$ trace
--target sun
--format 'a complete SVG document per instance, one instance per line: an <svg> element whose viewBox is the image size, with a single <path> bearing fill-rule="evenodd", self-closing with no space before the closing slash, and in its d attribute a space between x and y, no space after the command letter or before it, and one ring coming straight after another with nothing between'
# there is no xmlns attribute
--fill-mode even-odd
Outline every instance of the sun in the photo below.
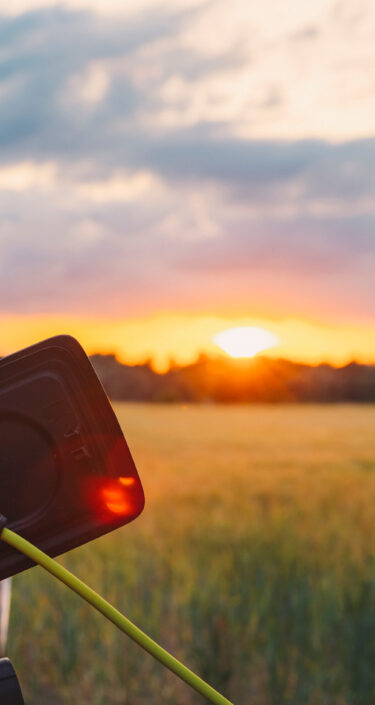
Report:
<svg viewBox="0 0 375 705"><path fill-rule="evenodd" d="M280 342L276 335L265 329L258 327L244 326L242 327L237 327L224 330L215 335L212 340L215 344L230 356L236 358L249 358L264 350L277 346Z"/></svg>

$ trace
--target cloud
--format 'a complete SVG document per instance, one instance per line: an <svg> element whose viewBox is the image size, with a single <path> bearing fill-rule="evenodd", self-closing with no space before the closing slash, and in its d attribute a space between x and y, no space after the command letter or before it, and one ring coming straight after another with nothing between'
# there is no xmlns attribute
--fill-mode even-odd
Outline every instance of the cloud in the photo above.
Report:
<svg viewBox="0 0 375 705"><path fill-rule="evenodd" d="M9 191L23 191L32 190L36 188L44 190L51 188L55 184L56 176L56 165L52 163L36 164L32 162L20 162L22 163L11 164L0 168L0 190Z"/></svg>
<svg viewBox="0 0 375 705"><path fill-rule="evenodd" d="M208 42L207 27L224 27L226 11L222 2L172 6L151 4L147 12L100 16L93 11L51 7L3 18L0 28L2 59L0 67L0 138L3 160L0 170L0 312L93 311L110 316L169 308L268 312L375 318L375 284L368 270L375 257L375 169L375 136L332 141L322 128L318 137L302 109L295 104L304 69L293 61L305 52L309 58L328 43L327 32L332 26L333 9L326 17L320 8L297 9L293 21L280 18L280 32L268 27L262 7L253 16L239 6L228 20L228 34L218 32ZM277 126L291 115L297 138L286 137ZM365 19L357 17L355 47L363 36ZM338 21L341 40L348 26L341 11ZM261 128L272 122L272 136L260 136ZM283 73L288 50L295 66ZM279 73L275 71L276 58L282 56ZM338 43L340 58L347 51ZM301 123L308 127L301 138Z"/></svg>
<svg viewBox="0 0 375 705"><path fill-rule="evenodd" d="M1 25L1 36L3 57L0 69L0 80L7 89L0 105L0 136L2 147L7 155L23 154L37 159L49 154L63 156L67 150L72 154L80 146L80 154L94 145L99 126L106 135L106 128L113 127L118 115L131 114L137 103L137 93L130 80L118 71L108 75L102 62L122 61L139 47L157 40L177 28L185 16L183 12L166 14L160 9L147 15L121 21L99 18L86 11L74 12L58 8L48 8L9 18L3 17ZM81 114L76 105L66 107L64 100L69 92L82 97L82 103L101 103L100 99L107 95L106 104L94 114Z"/></svg>
<svg viewBox="0 0 375 705"><path fill-rule="evenodd" d="M83 182L77 186L76 192L81 198L100 203L124 202L138 200L152 189L154 191L160 186L157 179L151 172L143 171L139 171L129 175L118 172L108 179L103 181L98 181ZM1 184L1 171L0 173L0 186Z"/></svg>

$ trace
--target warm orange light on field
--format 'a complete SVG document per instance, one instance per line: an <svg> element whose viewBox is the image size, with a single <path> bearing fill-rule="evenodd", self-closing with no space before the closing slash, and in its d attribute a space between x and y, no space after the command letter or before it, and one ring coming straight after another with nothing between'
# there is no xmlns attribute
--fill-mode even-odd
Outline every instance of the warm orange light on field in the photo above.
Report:
<svg viewBox="0 0 375 705"><path fill-rule="evenodd" d="M213 337L213 342L230 356L235 358L246 357L252 357L261 351L269 349L279 344L279 340L276 335L265 329L259 327L249 326L241 326L224 330Z"/></svg>

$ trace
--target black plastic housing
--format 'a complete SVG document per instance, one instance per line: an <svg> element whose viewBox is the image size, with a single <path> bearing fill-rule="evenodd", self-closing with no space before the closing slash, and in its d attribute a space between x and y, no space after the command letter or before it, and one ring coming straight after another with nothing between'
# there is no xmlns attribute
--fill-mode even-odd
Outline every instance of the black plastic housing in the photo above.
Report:
<svg viewBox="0 0 375 705"><path fill-rule="evenodd" d="M0 701L1 705L24 705L24 702L18 679L12 664L8 658L2 658L0 661Z"/></svg>
<svg viewBox="0 0 375 705"><path fill-rule="evenodd" d="M90 362L79 343L71 336L56 336L0 360L0 513L7 517L9 526L52 556L62 553L112 530L132 520L143 510L144 494L133 460L114 412ZM33 565L31 561L0 541L0 579L17 573Z"/></svg>

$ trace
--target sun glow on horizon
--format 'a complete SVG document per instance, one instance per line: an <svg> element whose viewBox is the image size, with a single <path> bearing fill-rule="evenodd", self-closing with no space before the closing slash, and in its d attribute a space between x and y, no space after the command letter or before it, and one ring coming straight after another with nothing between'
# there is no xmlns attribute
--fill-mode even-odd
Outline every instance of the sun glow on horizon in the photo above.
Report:
<svg viewBox="0 0 375 705"><path fill-rule="evenodd" d="M14 352L46 338L64 333L76 337L90 356L95 353L115 354L120 361L126 364L138 364L149 360L157 372L164 372L170 368L171 360L174 364L183 365L192 364L200 354L216 357L219 353L218 336L231 329L257 328L276 338L279 342L262 339L262 348L248 350L241 347L238 353L252 356L263 349L269 357L283 358L307 364L329 363L339 367L354 360L368 364L375 364L375 327L371 322L360 324L310 321L291 317L280 319L239 315L189 314L174 312L162 312L157 314L130 318L111 318L55 314L43 315L0 315L0 357Z"/></svg>
<svg viewBox="0 0 375 705"><path fill-rule="evenodd" d="M263 328L252 326L241 326L224 330L213 337L213 342L226 353L232 357L237 358L249 358L254 356L260 352L277 346L280 342L278 337L269 331Z"/></svg>

